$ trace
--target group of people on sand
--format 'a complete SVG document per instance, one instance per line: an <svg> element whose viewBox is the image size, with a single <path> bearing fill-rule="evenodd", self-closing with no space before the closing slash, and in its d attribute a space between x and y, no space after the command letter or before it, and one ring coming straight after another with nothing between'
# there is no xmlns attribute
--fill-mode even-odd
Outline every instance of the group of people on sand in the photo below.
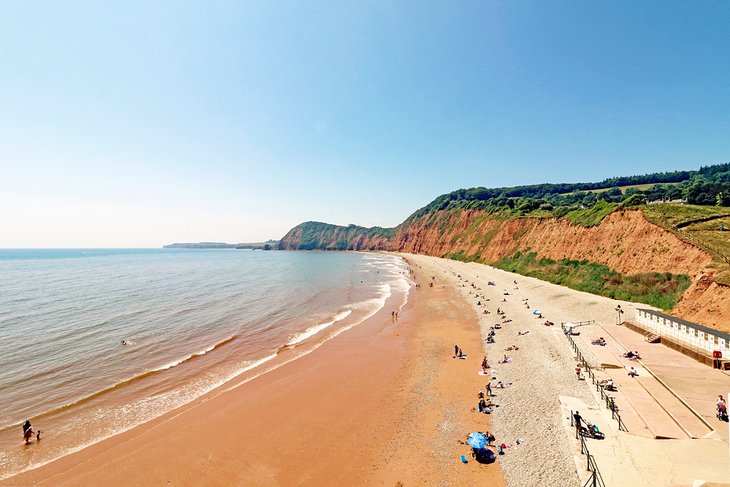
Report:
<svg viewBox="0 0 730 487"><path fill-rule="evenodd" d="M497 381L493 386L492 381L497 379L493 376L486 383L483 390L479 390L477 396L477 404L471 410L483 414L490 414L499 406L493 402L493 389L504 389L512 385L512 382ZM489 300L486 296L480 293L481 289L475 282L469 283L465 276L452 272L462 283L461 287L466 287L467 282L473 289L467 292L474 297L476 306L484 307L481 314L486 315L492 314L486 307ZM503 324L511 322L502 308L498 307L496 311L502 321L490 327L486 340L487 343L495 343L496 330L501 329ZM485 448L472 448L472 457L481 463L491 463L494 459L494 453ZM483 356L481 363L481 375L490 375L490 365L487 357ZM454 358L467 358L458 345L454 345ZM496 438L489 433L482 433L487 439L487 446L491 447ZM509 446L500 443L496 448L498 454L503 454ZM505 355L499 360L500 364L512 362L512 358ZM504 351L519 351L518 345L510 345ZM529 330L518 332L519 336L528 335ZM471 435L467 435L467 442L459 441L465 445L469 440ZM467 463L466 457L462 456L462 462ZM495 285L494 281L489 281L488 285ZM505 289L504 295L510 295ZM516 441L520 443L521 439Z"/></svg>
<svg viewBox="0 0 730 487"><path fill-rule="evenodd" d="M484 392L479 391L478 396L478 403L476 408L479 413L490 414L492 413L494 406L491 402L491 393L490 396L490 401L488 402L486 401Z"/></svg>
<svg viewBox="0 0 730 487"><path fill-rule="evenodd" d="M471 446L471 457L479 463L488 464L493 463L496 459L496 454L488 448L494 447L493 443L497 439L489 431L472 433L471 433L466 436L465 441L459 440L459 443ZM484 447L478 447L472 446L471 441L474 435L481 435L484 443ZM507 447L504 444L495 446L499 454L503 454L504 450ZM466 456L462 455L461 459L463 463L467 463Z"/></svg>

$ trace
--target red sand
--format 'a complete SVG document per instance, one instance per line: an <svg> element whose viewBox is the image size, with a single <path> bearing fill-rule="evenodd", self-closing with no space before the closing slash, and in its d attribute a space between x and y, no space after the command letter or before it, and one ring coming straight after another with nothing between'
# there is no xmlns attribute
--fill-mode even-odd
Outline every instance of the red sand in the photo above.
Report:
<svg viewBox="0 0 730 487"><path fill-rule="evenodd" d="M505 485L498 465L460 464L459 455L469 453L469 448L459 443L471 431L488 429L488 417L471 411L484 378L477 375L481 358L481 342L478 321L473 311L452 288L428 287L430 277L415 269L421 290L413 289L397 323L391 320L389 303L374 317L321 346L318 350L222 395L214 392L150 422L44 466L0 482L0 485L336 485L408 485L415 483L434 485L448 478L449 483L471 485ZM453 343L457 343L470 355L469 360L452 359Z"/></svg>

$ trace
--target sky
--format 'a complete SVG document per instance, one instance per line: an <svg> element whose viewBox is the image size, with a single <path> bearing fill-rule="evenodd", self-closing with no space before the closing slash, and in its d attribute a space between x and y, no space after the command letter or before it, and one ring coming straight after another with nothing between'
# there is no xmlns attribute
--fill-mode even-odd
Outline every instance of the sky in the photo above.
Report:
<svg viewBox="0 0 730 487"><path fill-rule="evenodd" d="M730 161L730 3L723 1L684 2L484 1L311 1L0 2L0 247L158 247L166 243L207 241L248 242L280 238L292 226L307 220L392 227L437 196L463 187L495 187L550 182L596 181L615 176L683 169Z"/></svg>

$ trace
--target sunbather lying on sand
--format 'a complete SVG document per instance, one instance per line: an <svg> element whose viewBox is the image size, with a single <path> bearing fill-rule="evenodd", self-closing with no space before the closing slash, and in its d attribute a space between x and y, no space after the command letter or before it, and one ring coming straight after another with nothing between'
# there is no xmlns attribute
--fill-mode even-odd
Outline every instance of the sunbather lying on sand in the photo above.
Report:
<svg viewBox="0 0 730 487"><path fill-rule="evenodd" d="M521 336L526 335L530 333L530 330L526 330L528 331L519 331L518 334L519 335Z"/></svg>
<svg viewBox="0 0 730 487"><path fill-rule="evenodd" d="M506 363L510 363L512 362L512 358L505 355L504 355L502 359L500 359L499 363L502 364Z"/></svg>

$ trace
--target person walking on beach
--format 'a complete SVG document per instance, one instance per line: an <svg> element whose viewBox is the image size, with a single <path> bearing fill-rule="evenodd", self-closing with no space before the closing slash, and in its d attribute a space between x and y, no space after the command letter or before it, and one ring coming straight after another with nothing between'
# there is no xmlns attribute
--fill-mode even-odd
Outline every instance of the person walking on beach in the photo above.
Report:
<svg viewBox="0 0 730 487"><path fill-rule="evenodd" d="M487 374L487 370L489 367L488 361L486 356L484 356L481 366L482 366L482 370L485 375Z"/></svg>
<svg viewBox="0 0 730 487"><path fill-rule="evenodd" d="M487 393L490 396L488 397L492 397L491 381L487 383L485 388Z"/></svg>
<svg viewBox="0 0 730 487"><path fill-rule="evenodd" d="M454 348L454 356L458 356L459 350L458 344L457 346L455 343Z"/></svg>

